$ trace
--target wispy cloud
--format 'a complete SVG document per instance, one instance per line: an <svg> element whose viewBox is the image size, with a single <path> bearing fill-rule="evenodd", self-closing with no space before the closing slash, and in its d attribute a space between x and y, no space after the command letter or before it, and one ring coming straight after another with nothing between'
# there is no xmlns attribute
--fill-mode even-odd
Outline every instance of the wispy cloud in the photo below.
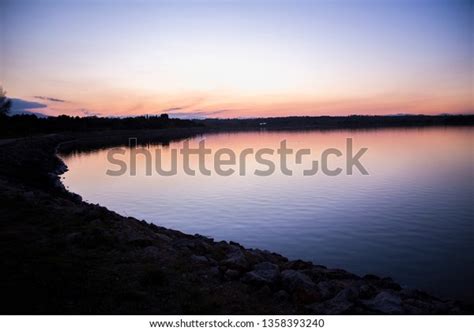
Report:
<svg viewBox="0 0 474 331"><path fill-rule="evenodd" d="M201 110L186 112L173 112L169 115L174 118L189 119L200 119L212 117L229 111L228 109L221 109L223 110L207 111L201 111Z"/></svg>
<svg viewBox="0 0 474 331"><path fill-rule="evenodd" d="M165 109L160 112L161 113L169 113L174 112L185 109L185 107L173 107L171 108Z"/></svg>
<svg viewBox="0 0 474 331"><path fill-rule="evenodd" d="M34 98L43 100L48 101L63 103L69 102L68 101L61 99L51 97L43 96L34 96Z"/></svg>
<svg viewBox="0 0 474 331"><path fill-rule="evenodd" d="M82 113L85 116L97 116L101 115L100 113L96 112L93 111L88 109L82 108L77 110Z"/></svg>

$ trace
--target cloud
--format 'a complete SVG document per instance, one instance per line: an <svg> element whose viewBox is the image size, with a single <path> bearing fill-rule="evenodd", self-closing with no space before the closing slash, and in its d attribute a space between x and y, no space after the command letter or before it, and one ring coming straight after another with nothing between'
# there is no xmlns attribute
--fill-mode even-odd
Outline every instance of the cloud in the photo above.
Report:
<svg viewBox="0 0 474 331"><path fill-rule="evenodd" d="M169 114L171 118L190 119L202 119L207 118L224 113L230 111L227 109L222 109L224 110L208 111L203 111L197 110L199 111L183 112L173 112Z"/></svg>
<svg viewBox="0 0 474 331"><path fill-rule="evenodd" d="M165 109L160 112L161 113L166 113L175 112L183 109L186 107L174 107L166 109Z"/></svg>
<svg viewBox="0 0 474 331"><path fill-rule="evenodd" d="M49 97L43 96L34 96L34 98L40 99L42 100L55 102L64 103L68 102L68 101L61 99Z"/></svg>
<svg viewBox="0 0 474 331"><path fill-rule="evenodd" d="M12 103L10 111L10 115L31 114L33 114L40 117L46 117L47 115L41 113L33 112L29 111L32 109L36 109L45 108L48 106L46 105L41 103L24 100L15 98L10 99Z"/></svg>
<svg viewBox="0 0 474 331"><path fill-rule="evenodd" d="M83 108L82 108L77 111L80 111L83 115L88 116L98 116L101 114L97 112L96 112Z"/></svg>

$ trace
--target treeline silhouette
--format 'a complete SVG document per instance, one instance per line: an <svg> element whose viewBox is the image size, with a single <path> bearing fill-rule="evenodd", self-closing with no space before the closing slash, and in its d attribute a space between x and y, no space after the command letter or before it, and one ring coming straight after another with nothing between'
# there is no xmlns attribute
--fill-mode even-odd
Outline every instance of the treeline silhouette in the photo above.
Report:
<svg viewBox="0 0 474 331"><path fill-rule="evenodd" d="M65 115L41 118L33 115L0 116L0 138L52 133L69 132L79 132L117 130L145 130L200 127L215 130L245 130L266 129L270 130L289 129L347 129L387 127L445 126L474 125L474 115L440 115L436 116L420 115L379 116L361 115L346 116L292 117L242 119L211 119L189 120L169 118L166 113L159 116L146 116L119 118L107 117L73 117Z"/></svg>
<svg viewBox="0 0 474 331"><path fill-rule="evenodd" d="M250 129L257 127L271 129L292 129L317 128L322 129L351 128L366 128L389 127L404 127L446 125L474 125L474 115L391 115L387 116L365 115L352 115L350 116L302 116L248 119L207 119L199 121L209 127L221 127L241 129L249 128Z"/></svg>
<svg viewBox="0 0 474 331"><path fill-rule="evenodd" d="M145 116L121 118L103 117L74 117L63 115L55 117L50 117L40 118L34 115L0 116L0 136L5 137L28 136L30 135L65 132L75 132L113 130L143 130L188 127L194 127L204 125L190 120L171 119L165 114L158 116Z"/></svg>

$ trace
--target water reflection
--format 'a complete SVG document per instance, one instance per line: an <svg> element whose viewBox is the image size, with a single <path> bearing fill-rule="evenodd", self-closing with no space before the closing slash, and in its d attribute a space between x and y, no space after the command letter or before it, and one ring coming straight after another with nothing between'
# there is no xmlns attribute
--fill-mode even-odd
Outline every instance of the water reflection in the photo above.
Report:
<svg viewBox="0 0 474 331"><path fill-rule="evenodd" d="M469 128L428 128L424 129L393 129L362 131L251 132L211 134L189 139L189 144L194 147L204 138L209 149L229 148L238 154L247 148L278 148L280 141L285 139L291 149L311 148L312 155L320 155L325 148L345 149L346 138L352 138L355 147L368 147L362 161L370 175L365 176L356 170L352 176L343 175L332 177L319 173L314 176L303 176L300 170L309 165L310 159L303 159L302 165L290 160L287 166L295 168L294 176L287 176L276 170L272 176L264 177L252 175L252 171L262 167L252 159L248 159L246 176L240 176L237 172L229 176L186 175L180 166L177 176L165 177L156 174L145 176L145 158L137 158L137 175L107 176L105 171L112 166L107 162L107 149L85 154L76 154L64 157L70 170L65 175L64 183L73 191L83 196L86 200L104 205L118 212L189 233L199 233L220 240L234 240L248 247L256 247L281 253L289 257L311 260L319 264L344 268L359 274L371 273L391 276L397 281L406 285L426 289L439 295L473 300L474 294L474 280L473 171L473 130ZM182 148L182 141L173 141L163 151L164 168L170 167L170 150ZM344 166L342 159L334 158L333 167ZM208 168L213 168L213 158L209 157L205 163ZM190 163L196 170L198 160L191 157ZM149 145L148 149L152 151L159 146Z"/></svg>

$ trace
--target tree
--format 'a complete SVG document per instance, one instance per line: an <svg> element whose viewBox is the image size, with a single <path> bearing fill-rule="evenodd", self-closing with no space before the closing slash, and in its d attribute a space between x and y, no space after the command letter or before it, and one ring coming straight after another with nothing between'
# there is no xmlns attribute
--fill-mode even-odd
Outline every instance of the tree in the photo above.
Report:
<svg viewBox="0 0 474 331"><path fill-rule="evenodd" d="M8 114L10 110L11 106L11 100L6 97L6 91L0 85L0 116L3 116Z"/></svg>

